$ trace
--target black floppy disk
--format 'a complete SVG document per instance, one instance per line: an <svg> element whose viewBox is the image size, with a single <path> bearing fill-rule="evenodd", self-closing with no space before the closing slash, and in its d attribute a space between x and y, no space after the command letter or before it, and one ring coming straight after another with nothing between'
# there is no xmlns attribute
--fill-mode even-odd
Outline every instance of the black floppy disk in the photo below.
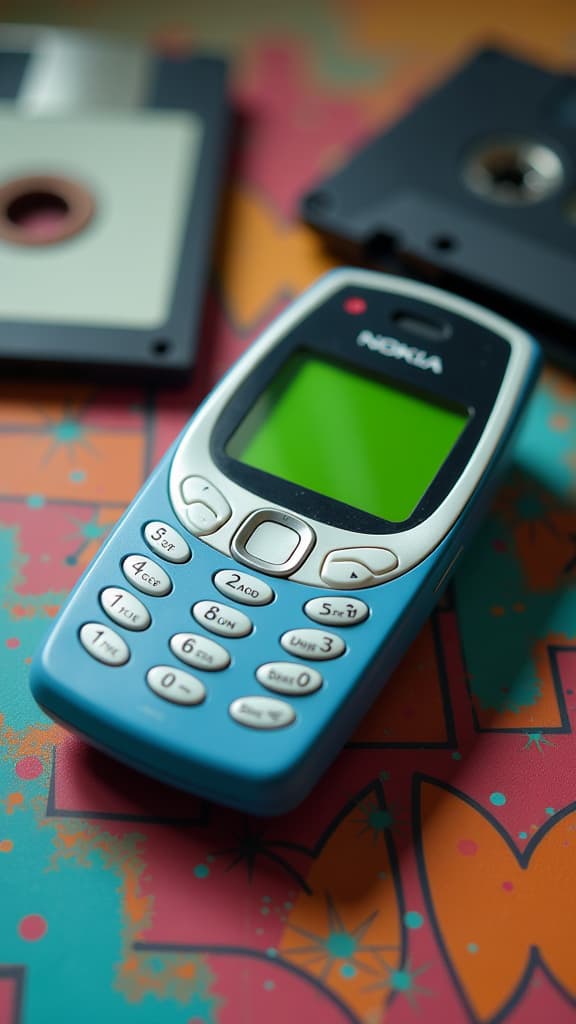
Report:
<svg viewBox="0 0 576 1024"><path fill-rule="evenodd" d="M19 366L70 367L92 374L107 367L126 374L180 375L193 364L209 266L216 210L224 160L227 118L225 61L213 56L161 56L136 44L79 32L8 26L0 31L0 359Z"/></svg>
<svg viewBox="0 0 576 1024"><path fill-rule="evenodd" d="M552 73L496 49L485 49L473 56L464 66L395 125L372 140L335 173L318 184L303 198L303 219L318 228L346 259L401 267L419 277L428 276L513 316L538 333L553 355L576 366L576 77Z"/></svg>

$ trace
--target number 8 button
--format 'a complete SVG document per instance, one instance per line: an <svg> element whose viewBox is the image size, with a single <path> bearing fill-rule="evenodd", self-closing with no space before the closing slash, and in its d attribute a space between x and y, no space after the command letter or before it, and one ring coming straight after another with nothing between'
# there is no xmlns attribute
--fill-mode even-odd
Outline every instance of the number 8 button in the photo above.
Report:
<svg viewBox="0 0 576 1024"><path fill-rule="evenodd" d="M196 621L206 629L215 634L231 638L237 638L246 636L252 632L252 623L246 615L238 610L222 604L217 604L205 599L195 604L192 609L192 614Z"/></svg>

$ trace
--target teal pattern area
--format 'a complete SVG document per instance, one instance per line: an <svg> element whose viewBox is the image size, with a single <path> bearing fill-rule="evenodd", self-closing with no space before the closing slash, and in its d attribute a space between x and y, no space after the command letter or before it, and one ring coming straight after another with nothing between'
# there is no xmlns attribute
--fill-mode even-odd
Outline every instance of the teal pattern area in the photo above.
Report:
<svg viewBox="0 0 576 1024"><path fill-rule="evenodd" d="M30 723L43 717L31 696L27 685L29 661L48 629L50 622L46 609L55 610L61 603L65 595L51 592L38 596L17 594L16 589L22 581L22 575L26 562L26 555L19 549L19 529L4 527L0 524L0 692L2 696L1 710L5 722L9 724L12 730L26 729Z"/></svg>
<svg viewBox="0 0 576 1024"><path fill-rule="evenodd" d="M554 393L553 381L539 387L517 441L509 472L491 511L455 577L457 613L471 692L482 710L518 714L539 704L542 685L537 665L538 653L549 645L573 642L576 638L573 597L576 565L576 524L573 511L574 493L574 442L576 423L572 402ZM531 637L531 648L526 647L526 636Z"/></svg>

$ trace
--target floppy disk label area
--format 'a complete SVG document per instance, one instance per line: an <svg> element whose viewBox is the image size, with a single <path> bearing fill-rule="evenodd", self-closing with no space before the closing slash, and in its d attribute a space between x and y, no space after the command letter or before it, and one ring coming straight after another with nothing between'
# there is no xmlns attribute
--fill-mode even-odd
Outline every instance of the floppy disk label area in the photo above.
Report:
<svg viewBox="0 0 576 1024"><path fill-rule="evenodd" d="M185 227L182 212L197 166L203 126L198 118L184 112L135 111L77 115L63 119L51 117L29 120L0 109L0 182L16 178L24 165L29 175L41 175L47 167L57 166L62 177L82 184L92 196L95 213L85 230L57 245L0 245L0 279L10 285L0 290L0 319L159 329L169 317L172 286L177 269Z"/></svg>
<svg viewBox="0 0 576 1024"><path fill-rule="evenodd" d="M33 361L37 369L96 373L113 367L118 381L124 376L119 371L178 379L194 365L210 262L227 135L226 62L219 57L200 54L161 55L135 43L79 31L10 26L0 30L0 358L6 367L25 368Z"/></svg>

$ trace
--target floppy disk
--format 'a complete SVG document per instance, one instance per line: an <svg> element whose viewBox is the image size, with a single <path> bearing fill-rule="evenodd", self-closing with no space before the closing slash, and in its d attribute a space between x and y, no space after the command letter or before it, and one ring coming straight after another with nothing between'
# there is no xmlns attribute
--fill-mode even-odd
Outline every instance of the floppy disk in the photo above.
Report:
<svg viewBox="0 0 576 1024"><path fill-rule="evenodd" d="M180 374L193 363L211 253L211 245L224 157L226 129L226 64L212 56L158 56L137 45L76 32L12 27L0 31L0 357L16 364L52 365L160 374Z"/></svg>
<svg viewBox="0 0 576 1024"><path fill-rule="evenodd" d="M419 277L427 276L499 309L537 331L552 354L576 366L576 77L549 72L494 48L478 52L461 69L392 128L370 141L344 167L318 184L303 198L303 218L322 233L348 259L401 267Z"/></svg>

